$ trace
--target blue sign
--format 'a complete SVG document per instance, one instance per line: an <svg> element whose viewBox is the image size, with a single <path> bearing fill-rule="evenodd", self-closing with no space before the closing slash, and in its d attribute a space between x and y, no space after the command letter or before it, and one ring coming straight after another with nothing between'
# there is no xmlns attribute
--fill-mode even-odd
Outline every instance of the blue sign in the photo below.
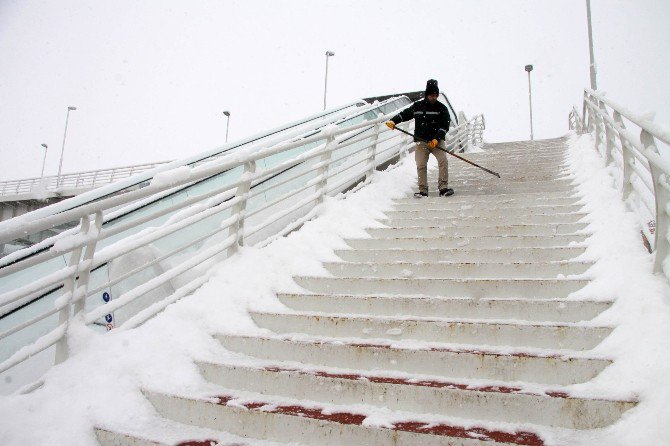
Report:
<svg viewBox="0 0 670 446"><path fill-rule="evenodd" d="M111 298L110 294L106 292L105 291L102 295L102 298L105 303L109 302Z"/></svg>
<svg viewBox="0 0 670 446"><path fill-rule="evenodd" d="M111 323L113 319L113 318L112 314L107 314L105 317L106 322Z"/></svg>

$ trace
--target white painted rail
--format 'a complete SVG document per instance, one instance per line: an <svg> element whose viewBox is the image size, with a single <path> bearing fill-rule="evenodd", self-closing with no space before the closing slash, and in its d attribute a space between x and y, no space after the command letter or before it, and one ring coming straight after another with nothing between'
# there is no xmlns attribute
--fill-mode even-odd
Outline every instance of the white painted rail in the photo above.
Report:
<svg viewBox="0 0 670 446"><path fill-rule="evenodd" d="M670 197L670 161L659 154L659 145L670 146L670 133L651 121L632 113L622 106L607 98L601 93L588 89L584 89L583 116L574 108L569 115L569 128L579 133L590 133L594 136L596 149L603 157L607 165L615 167L618 174L618 180L622 193L622 199L629 205L639 218L642 232L649 244L649 250L655 252L655 271L664 273L670 279L670 265L667 260L670 253L670 242L668 238L670 219L668 208Z"/></svg>

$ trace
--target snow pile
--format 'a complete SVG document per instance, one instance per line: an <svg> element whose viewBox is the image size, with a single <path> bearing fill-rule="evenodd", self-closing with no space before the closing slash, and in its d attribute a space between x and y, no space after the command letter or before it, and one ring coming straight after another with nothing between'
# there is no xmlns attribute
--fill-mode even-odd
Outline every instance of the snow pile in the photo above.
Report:
<svg viewBox="0 0 670 446"><path fill-rule="evenodd" d="M638 221L635 215L628 211L621 199L621 192L615 186L616 182L595 149L591 135L574 136L570 138L569 162L582 194L590 223L588 230L595 234L588 240L588 249L579 260L598 260L588 273L594 280L572 297L581 298L615 300L615 304L591 322L600 325L617 327L591 354L614 359L614 363L589 383L573 386L574 391L584 395L610 395L615 398L637 397L640 402L637 407L626 412L620 422L600 432L594 432L589 444L606 445L658 445L663 443L662 438L670 438L670 424L661 421L670 419L670 360L667 354L670 350L670 288L665 276L653 274L653 257L648 254L642 243Z"/></svg>

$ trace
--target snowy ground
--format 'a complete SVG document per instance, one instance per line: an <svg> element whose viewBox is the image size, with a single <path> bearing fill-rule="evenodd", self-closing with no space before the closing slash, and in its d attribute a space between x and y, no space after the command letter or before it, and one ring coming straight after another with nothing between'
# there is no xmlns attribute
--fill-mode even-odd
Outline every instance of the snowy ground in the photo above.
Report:
<svg viewBox="0 0 670 446"><path fill-rule="evenodd" d="M226 350L211 336L216 333L268 333L255 326L247 313L248 309L281 310L285 308L275 297L275 291L300 290L290 278L294 275L326 275L320 262L336 260L333 250L346 247L344 237L365 237L364 227L379 226L375 220L391 207L391 200L406 194L415 182L414 161L408 159L397 168L378 174L372 184L344 199L329 199L322 207L319 217L303 226L300 230L261 249L246 247L237 255L212 269L209 282L193 295L169 307L164 312L137 329L100 334L82 326L74 328L71 338L72 358L49 371L41 388L28 395L0 397L0 445L97 445L93 430L94 426L133 430L143 426L144 433L159 432L164 436L173 432L141 394L142 387L177 394L214 395L220 388L205 381L194 364L195 360L241 360ZM598 445L659 445L670 437L670 357L670 290L666 279L652 274L652 260L642 245L634 216L626 211L612 180L587 136L570 138L570 163L584 195L594 237L590 238L584 258L598 260L588 274L595 280L576 296L616 300L616 304L592 322L619 327L592 354L615 359L615 363L590 383L568 387L570 393L584 395L594 394L639 398L640 404L625 414L621 422L607 429L593 432L569 444ZM391 415L382 409L369 413L371 425L383 423ZM194 430L206 437L207 430Z"/></svg>

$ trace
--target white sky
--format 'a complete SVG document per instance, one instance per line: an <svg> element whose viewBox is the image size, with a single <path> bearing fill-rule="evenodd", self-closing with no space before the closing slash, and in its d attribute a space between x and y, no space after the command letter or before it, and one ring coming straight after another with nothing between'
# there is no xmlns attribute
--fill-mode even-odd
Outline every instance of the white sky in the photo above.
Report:
<svg viewBox="0 0 670 446"><path fill-rule="evenodd" d="M224 109L231 110L230 140L247 136L321 110L326 49L337 52L329 65L328 105L334 106L362 97L423 89L427 78L436 78L456 109L471 115L484 112L488 127L484 138L490 142L529 138L527 78L522 66L532 63L535 138L559 136L567 131L567 114L573 105L581 105L582 88L588 84L588 51L584 0L376 1L196 1L78 1L0 0L0 166L0 180L40 176L43 151L39 143L49 143L46 174L57 173L67 105L79 107L71 116L64 162L64 172L94 169L179 158L222 144L225 136ZM670 40L670 3L664 0L591 0L599 85L611 98L637 112L657 111L657 123L670 124L670 92L667 82L670 54L664 47Z"/></svg>

